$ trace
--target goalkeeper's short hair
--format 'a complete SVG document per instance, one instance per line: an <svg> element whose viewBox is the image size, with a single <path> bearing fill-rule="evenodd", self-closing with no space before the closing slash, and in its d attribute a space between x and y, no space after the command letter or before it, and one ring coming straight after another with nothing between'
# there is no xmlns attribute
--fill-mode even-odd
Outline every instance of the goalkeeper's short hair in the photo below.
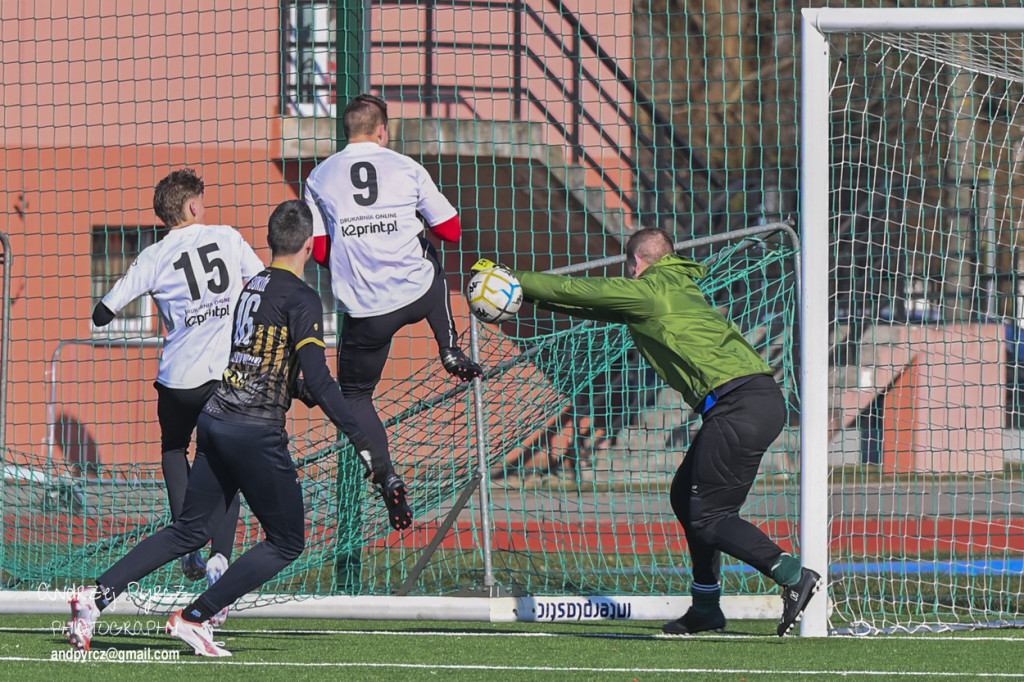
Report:
<svg viewBox="0 0 1024 682"><path fill-rule="evenodd" d="M673 252L673 241L669 234L660 228L644 228L631 235L626 244L626 256L634 262L639 255L647 263L655 263L665 256Z"/></svg>

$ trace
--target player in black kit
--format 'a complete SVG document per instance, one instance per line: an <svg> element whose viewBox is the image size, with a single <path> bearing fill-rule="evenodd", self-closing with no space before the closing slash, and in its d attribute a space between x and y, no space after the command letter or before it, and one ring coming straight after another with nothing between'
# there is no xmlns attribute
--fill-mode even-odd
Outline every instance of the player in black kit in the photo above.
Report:
<svg viewBox="0 0 1024 682"><path fill-rule="evenodd" d="M175 558L204 545L239 489L265 532L265 539L240 557L211 588L169 619L167 632L191 645L198 655L231 656L214 641L209 619L223 608L271 579L302 553L305 543L304 510L298 473L289 453L285 417L294 396L319 407L355 446L385 500L393 527L407 528L413 520L404 485L385 458L371 456L371 444L355 420L326 363L322 327L322 307L318 294L303 282L300 274L312 251L312 216L304 201L288 201L278 206L269 220L268 241L274 256L271 266L249 280L238 298L233 319L231 356L223 380L198 419L197 455L189 478L182 515L171 525L146 539L101 576L95 587L82 590L73 598L69 638L78 649L88 649L98 614L130 585Z"/></svg>

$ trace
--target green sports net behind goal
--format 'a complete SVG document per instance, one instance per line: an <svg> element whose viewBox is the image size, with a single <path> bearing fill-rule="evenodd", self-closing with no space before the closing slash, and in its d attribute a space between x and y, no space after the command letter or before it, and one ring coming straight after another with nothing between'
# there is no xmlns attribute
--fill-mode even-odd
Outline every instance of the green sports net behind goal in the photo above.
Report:
<svg viewBox="0 0 1024 682"><path fill-rule="evenodd" d="M421 571L410 572L478 468L471 391L452 382L434 360L377 397L387 422L397 467L409 484L417 522L408 532L391 531L382 503L364 480L355 456L326 421L291 437L302 480L306 510L307 548L300 558L241 607L314 595L407 593L429 595L461 593L484 584L484 551L491 551L495 582L515 594L684 594L689 582L684 542L668 501L668 484L698 423L676 392L666 389L638 356L624 326L585 323L539 314L526 306L511 328L484 327L479 338L481 361L490 371L481 388L490 498L491 548L484 548L478 497L474 494ZM8 466L3 501L5 581L16 590L90 582L142 538L169 522L158 465L110 464L88 472L44 456L13 452L23 464ZM790 401L791 415L797 415L793 354L797 288L794 249L784 233L767 231L764 235L709 244L691 253L712 267L700 285L769 360ZM789 547L796 541L796 440L789 426L764 459L764 469L744 511ZM150 608L171 610L202 584L189 583L174 561L142 582L135 599L148 599ZM729 593L756 594L774 589L756 573L728 562L724 573ZM261 540L257 523L243 503L236 553ZM535 332L527 337L504 333L526 328ZM107 381L120 381L112 370Z"/></svg>

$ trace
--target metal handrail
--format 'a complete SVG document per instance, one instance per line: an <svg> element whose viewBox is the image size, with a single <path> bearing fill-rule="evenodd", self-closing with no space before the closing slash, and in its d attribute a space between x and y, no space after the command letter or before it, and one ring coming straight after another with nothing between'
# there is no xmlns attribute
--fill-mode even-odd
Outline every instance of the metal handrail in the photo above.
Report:
<svg viewBox="0 0 1024 682"><path fill-rule="evenodd" d="M7 442L6 436L8 387L7 376L7 371L10 355L10 309L11 299L10 272L13 258L8 237L5 232L0 232L0 241L3 247L2 261L3 269L3 290L2 311L0 311L0 333L2 337L0 341L0 463L3 463L4 474L0 476L0 518L3 518L3 509L5 504L6 496L4 489L6 481ZM0 567L4 566L4 558L6 543L0 542Z"/></svg>
<svg viewBox="0 0 1024 682"><path fill-rule="evenodd" d="M562 17L580 36L583 41L597 56L601 63L613 73L617 82L627 88L636 103L650 116L655 124L664 127L669 133L669 137L674 147L682 150L689 156L691 167L703 173L708 177L709 183L717 189L723 188L720 182L710 171L709 166L677 132L673 123L658 110L654 101L641 90L638 84L621 69L615 59L602 48L593 35L583 27L578 17L566 7L562 0L546 0L549 4L556 8Z"/></svg>
<svg viewBox="0 0 1024 682"><path fill-rule="evenodd" d="M6 452L7 402L8 393L7 370L10 361L11 291L11 267L13 260L9 239L6 233L0 232L0 243L4 249L0 258L3 268L3 275L2 284L3 288L2 309L0 313L0 334L2 338L0 342L0 452Z"/></svg>
<svg viewBox="0 0 1024 682"><path fill-rule="evenodd" d="M691 159L691 168L695 158L697 170L708 173L707 165L678 133L672 124L655 107L652 100L642 93L637 83L620 69L614 59L603 50L595 38L580 23L577 17L564 7L560 1L555 6L580 38L594 53L600 63L612 72L616 82L627 90L640 108L650 115L655 125L667 128L672 147L686 149ZM580 57L566 50L564 40L547 25L542 16L527 4L524 8L525 13L537 23L547 37L559 47L564 57L572 59ZM634 116L625 115L623 107L615 107L618 119L625 124L641 143L657 150L656 142L646 135ZM584 67L580 66L579 73L593 87L597 90L607 104L618 102L605 88L604 83ZM667 171L677 186L687 191L691 189L685 178L675 170ZM604 126L593 119L590 124L611 144L615 144L605 136ZM639 176L648 175L640 169L638 161L631 160L628 167ZM569 91L557 77L549 77L564 95L569 95ZM621 146L615 145L616 153L623 159L626 155ZM694 196L703 209L707 207L699 196ZM535 61L547 72L547 68L536 57ZM653 182L647 177L647 185L654 186ZM712 184L719 184L709 174ZM527 49L527 56L531 56L532 50Z"/></svg>
<svg viewBox="0 0 1024 682"><path fill-rule="evenodd" d="M437 0L414 0L427 11L426 23L415 40L379 41L373 44L374 49L397 47L421 51L426 59L418 84L374 85L387 99L397 88L398 98L404 101L409 93L426 107L427 115L431 115L442 91L452 92L455 105L466 107L473 117L478 118L473 102L464 93L505 93L511 99L516 118L521 118L523 104L535 108L565 141L572 159L599 176L601 184L640 222L642 218L638 192L646 193L644 204L650 204L659 221L675 219L679 209L674 195L678 192L687 196L699 212L709 209L705 193L692 191L692 178L678 171L672 157L677 152L684 154L691 174L704 174L709 192L724 188L721 181L710 171L707 163L674 126L671 120L659 111L654 102L601 45L597 37L584 27L579 17L560 0L513 0L451 0L451 7L504 9L513 12L516 30L507 44L469 40L436 41L433 17ZM502 51L513 59L515 80L509 88L491 88L472 85L439 86L435 80L431 56L438 50ZM575 114L570 122L557 119L524 79L523 60L541 68L545 82L554 86L565 99L575 104ZM625 190L582 143L582 130L595 131L603 143L636 178L636 190ZM615 123L628 129L636 144L621 144L609 132L608 127L578 102L584 83L597 92L601 106L612 107ZM526 44L521 35L529 23L535 25L543 39L556 48L556 54L572 63L572 74L563 78L550 71L547 61ZM651 119L651 135L607 88L613 84L626 90L637 110L642 111ZM633 146L650 148L655 157L654 169L641 168L638 149ZM597 60L598 68L607 71L611 76L600 80L584 63L584 49L587 61ZM329 76L316 64L313 76L323 81L324 95L332 91ZM547 21L556 14L568 30L554 31ZM285 54L282 65L294 68L296 60ZM334 106L318 101L313 104L317 111ZM399 5L401 0L381 0L386 5ZM656 144L664 136L667 144ZM285 102L293 100L285 93ZM545 12L543 6L555 10Z"/></svg>
<svg viewBox="0 0 1024 682"><path fill-rule="evenodd" d="M586 167L601 176L603 184L610 190L635 214L638 210L637 201L618 185L604 169L584 148L577 133L570 132L569 126L579 124L580 120L567 124L552 116L546 104L527 86L515 84L506 88L467 86L448 86L459 102L474 110L461 93L481 91L507 94L511 97L517 94L540 112L573 149L573 155L584 162ZM374 45L380 48L440 49L509 52L513 58L520 56L540 68L545 81L553 85L562 96L571 100L575 91L549 69L546 60L527 45L509 45L463 40L442 41L425 40L380 41ZM635 97L640 93L637 104L650 115L656 125L669 130L672 144L676 148L691 149L668 120L653 108L653 102L639 91L639 86L621 70L590 33L577 22L573 26L579 28L581 41L592 49L602 65L611 69L616 81ZM565 40L548 25L535 8L524 3L522 7L525 16L535 23L549 41L556 45L562 56L577 63L576 74L598 92L600 101L608 105L616 105L618 100L607 90L606 84L580 63L580 55L567 47ZM587 128L596 132L636 176L640 185L653 190L657 183L640 167L638 159L608 134L606 126L585 109L580 109L580 118L588 124ZM640 143L656 149L655 141L644 132L642 126L620 106L614 106L615 116ZM676 187L691 195L700 208L708 208L701 195L693 194L685 176L669 168L655 171L656 175L667 174ZM395 88L416 90L420 101L433 104L437 98L423 92L423 86L377 86L383 96ZM659 193L657 200L659 211L670 214L675 210ZM699 154L691 165L701 172L708 170ZM431 84L426 89L436 94L442 87ZM717 178L710 182L718 186ZM688 154L693 157L696 153L691 150ZM563 6L560 11L569 12Z"/></svg>
<svg viewBox="0 0 1024 682"><path fill-rule="evenodd" d="M47 433L46 440L47 466L54 466L54 452L56 445L56 423L57 387L60 377L59 366L60 358L65 348L74 345L96 347L110 347L139 348L160 347L163 342L163 337L142 337L138 338L114 339L74 339L62 340L55 349L50 361L50 368L46 373L46 381L48 385L47 396Z"/></svg>

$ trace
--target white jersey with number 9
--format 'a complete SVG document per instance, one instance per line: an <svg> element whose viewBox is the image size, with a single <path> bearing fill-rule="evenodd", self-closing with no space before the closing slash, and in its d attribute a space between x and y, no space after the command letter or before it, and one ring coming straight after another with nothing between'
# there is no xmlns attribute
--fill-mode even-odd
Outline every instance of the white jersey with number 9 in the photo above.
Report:
<svg viewBox="0 0 1024 682"><path fill-rule="evenodd" d="M419 237L424 229L417 212L433 227L455 216L457 211L439 190L424 167L410 158L372 142L350 143L344 150L329 157L312 170L306 184L306 199L314 215L314 236L328 236L331 242L330 263L333 290L341 311L356 317L376 316L402 308L422 296L431 287L435 267L424 256Z"/></svg>

